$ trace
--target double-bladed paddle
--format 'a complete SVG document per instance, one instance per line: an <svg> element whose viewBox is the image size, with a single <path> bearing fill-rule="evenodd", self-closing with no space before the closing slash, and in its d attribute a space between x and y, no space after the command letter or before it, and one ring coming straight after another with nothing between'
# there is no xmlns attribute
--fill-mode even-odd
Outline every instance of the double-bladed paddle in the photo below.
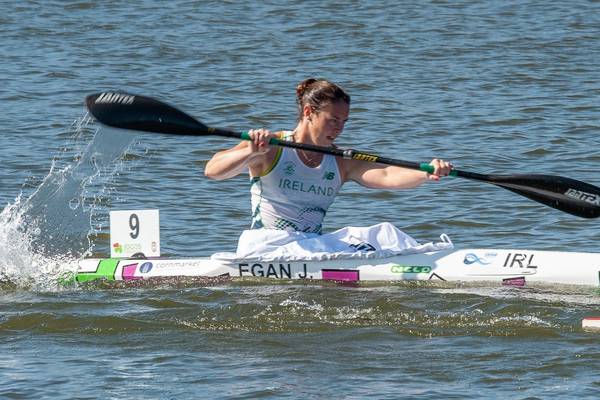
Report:
<svg viewBox="0 0 600 400"><path fill-rule="evenodd" d="M86 96L86 105L91 114L101 123L113 127L132 130L169 134L201 136L212 135L248 140L252 140L247 132L239 132L207 126L185 113L165 103L149 97L113 92L104 92ZM597 218L600 214L600 188L587 183L560 176L533 174L505 175L487 175L453 169L450 175L473 180L493 184L553 208L584 218ZM272 138L270 144L301 149L351 159L397 166L433 173L433 167L426 163L418 163L383 157L350 149L339 149L286 141Z"/></svg>

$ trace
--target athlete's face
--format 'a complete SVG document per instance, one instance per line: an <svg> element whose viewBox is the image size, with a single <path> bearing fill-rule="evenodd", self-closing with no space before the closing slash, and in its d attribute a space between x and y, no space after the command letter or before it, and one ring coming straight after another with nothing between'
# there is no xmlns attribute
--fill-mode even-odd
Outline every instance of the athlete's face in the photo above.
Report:
<svg viewBox="0 0 600 400"><path fill-rule="evenodd" d="M339 101L322 106L317 110L309 110L308 114L310 131L314 135L313 138L318 144L325 145L329 145L342 133L344 126L348 119L349 113L349 105L343 101Z"/></svg>

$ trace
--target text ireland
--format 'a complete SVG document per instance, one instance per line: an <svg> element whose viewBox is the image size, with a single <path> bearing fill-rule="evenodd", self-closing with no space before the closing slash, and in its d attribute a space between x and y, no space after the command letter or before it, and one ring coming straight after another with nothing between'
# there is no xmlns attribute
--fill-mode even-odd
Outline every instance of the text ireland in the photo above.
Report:
<svg viewBox="0 0 600 400"><path fill-rule="evenodd" d="M334 187L322 186L310 184L306 184L302 182L285 178L281 178L279 182L279 188L284 189L301 192L308 193L312 193L316 195L331 197L335 196L336 192Z"/></svg>
<svg viewBox="0 0 600 400"><path fill-rule="evenodd" d="M312 278L312 276L308 276L306 264L278 263L260 263L239 263L238 265L240 277L247 276L262 277L284 279L301 279Z"/></svg>

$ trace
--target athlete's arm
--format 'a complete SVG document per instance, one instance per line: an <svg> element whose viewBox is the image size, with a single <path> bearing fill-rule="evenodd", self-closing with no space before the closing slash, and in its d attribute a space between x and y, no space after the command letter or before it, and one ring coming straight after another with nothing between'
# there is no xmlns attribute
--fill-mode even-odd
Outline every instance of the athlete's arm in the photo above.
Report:
<svg viewBox="0 0 600 400"><path fill-rule="evenodd" d="M233 148L217 152L206 165L204 173L208 177L212 179L221 180L228 179L238 175L243 172L249 170L251 176L257 176L267 169L272 163L276 153L275 147L268 144L271 137L276 137L276 135L263 129L251 130L247 133L254 140L241 142Z"/></svg>
<svg viewBox="0 0 600 400"><path fill-rule="evenodd" d="M434 159L430 163L434 168L434 174L429 174L423 171L414 170L396 166L392 166L355 160L342 160L341 164L344 181L352 180L363 186L371 188L388 189L401 189L417 187L427 180L438 180L443 176L447 176L452 168L451 164L442 160Z"/></svg>

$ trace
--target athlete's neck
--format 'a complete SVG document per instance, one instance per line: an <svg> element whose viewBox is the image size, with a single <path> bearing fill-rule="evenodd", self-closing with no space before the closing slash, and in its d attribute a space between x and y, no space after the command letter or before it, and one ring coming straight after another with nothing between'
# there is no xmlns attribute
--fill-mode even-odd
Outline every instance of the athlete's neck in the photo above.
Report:
<svg viewBox="0 0 600 400"><path fill-rule="evenodd" d="M312 134L310 129L304 121L301 121L293 132L293 140L298 143L313 144L317 144L313 138ZM299 157L304 164L310 167L315 167L321 164L323 158L323 154L304 150L300 149L295 149Z"/></svg>

